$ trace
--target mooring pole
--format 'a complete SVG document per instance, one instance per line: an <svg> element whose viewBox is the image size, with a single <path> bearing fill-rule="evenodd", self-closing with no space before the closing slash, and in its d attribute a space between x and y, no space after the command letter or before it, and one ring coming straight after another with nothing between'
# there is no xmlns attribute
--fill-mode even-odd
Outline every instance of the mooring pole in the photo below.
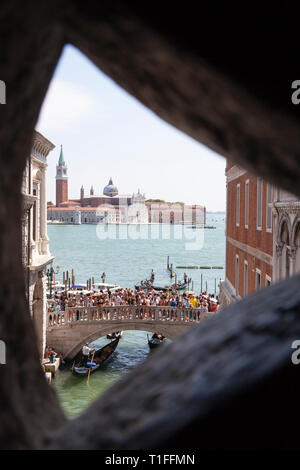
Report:
<svg viewBox="0 0 300 470"><path fill-rule="evenodd" d="M216 294L216 277L215 279L215 296Z"/></svg>
<svg viewBox="0 0 300 470"><path fill-rule="evenodd" d="M203 275L201 272L201 294L203 291Z"/></svg>

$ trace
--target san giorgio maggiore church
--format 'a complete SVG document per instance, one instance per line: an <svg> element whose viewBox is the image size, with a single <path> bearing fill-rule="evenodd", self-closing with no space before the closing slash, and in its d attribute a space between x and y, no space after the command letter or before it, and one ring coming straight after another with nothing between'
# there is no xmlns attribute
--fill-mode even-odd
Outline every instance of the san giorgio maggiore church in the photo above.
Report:
<svg viewBox="0 0 300 470"><path fill-rule="evenodd" d="M93 185L90 189L89 196L85 195L85 191L82 185L80 192L80 199L75 199L69 200L68 195L68 175L62 147L58 163L56 167L56 206L48 206L47 211L47 217L48 223L81 224L107 224L126 223L139 224L148 223L148 209L145 203L145 196L138 190L137 194L127 195L119 195L117 187L113 184L112 177L104 188L102 195L94 195Z"/></svg>

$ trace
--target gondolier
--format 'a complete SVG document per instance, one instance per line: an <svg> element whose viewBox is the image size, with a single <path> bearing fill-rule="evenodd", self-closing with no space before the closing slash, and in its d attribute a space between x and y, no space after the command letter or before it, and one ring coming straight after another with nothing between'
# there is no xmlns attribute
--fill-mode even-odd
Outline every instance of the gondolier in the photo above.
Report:
<svg viewBox="0 0 300 470"><path fill-rule="evenodd" d="M103 366L103 364L109 360L112 356L118 344L120 338L117 338L111 342L103 347L99 349L92 349L88 347L88 342L82 349L82 353L85 353L84 357L87 359L84 364L82 360L78 364L74 364L71 369L73 374L79 376L83 377L84 376L88 376ZM94 350L91 360L89 358L86 353L90 353Z"/></svg>
<svg viewBox="0 0 300 470"><path fill-rule="evenodd" d="M83 362L86 363L89 358L91 352L95 351L97 349L95 348L89 348L88 343L85 343L85 344L82 349Z"/></svg>

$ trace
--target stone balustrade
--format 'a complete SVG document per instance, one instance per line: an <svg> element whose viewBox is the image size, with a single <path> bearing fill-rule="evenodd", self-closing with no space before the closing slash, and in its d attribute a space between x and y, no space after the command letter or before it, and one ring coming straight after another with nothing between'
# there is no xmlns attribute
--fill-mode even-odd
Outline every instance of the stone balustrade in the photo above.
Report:
<svg viewBox="0 0 300 470"><path fill-rule="evenodd" d="M215 314L205 312L201 309L197 308L176 307L164 306L141 306L123 305L121 306L108 306L78 307L67 307L66 311L52 312L48 312L48 328L51 327L69 326L83 322L93 323L117 321L115 322L130 320L139 321L149 320L161 322L169 321L177 323L188 322L199 322L203 319Z"/></svg>

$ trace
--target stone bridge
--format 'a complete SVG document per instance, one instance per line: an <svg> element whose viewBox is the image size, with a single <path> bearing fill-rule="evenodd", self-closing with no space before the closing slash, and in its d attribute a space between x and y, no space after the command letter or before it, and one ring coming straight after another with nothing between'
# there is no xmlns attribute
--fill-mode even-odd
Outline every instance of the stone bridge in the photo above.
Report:
<svg viewBox="0 0 300 470"><path fill-rule="evenodd" d="M64 312L48 312L47 341L57 352L62 353L66 359L72 359L80 350L85 342L91 342L100 337L116 331L127 330L136 330L153 332L157 332L162 334L169 339L173 339L187 329L210 317L215 314L205 312L201 309L154 306L107 306L103 307L75 307L69 308Z"/></svg>

